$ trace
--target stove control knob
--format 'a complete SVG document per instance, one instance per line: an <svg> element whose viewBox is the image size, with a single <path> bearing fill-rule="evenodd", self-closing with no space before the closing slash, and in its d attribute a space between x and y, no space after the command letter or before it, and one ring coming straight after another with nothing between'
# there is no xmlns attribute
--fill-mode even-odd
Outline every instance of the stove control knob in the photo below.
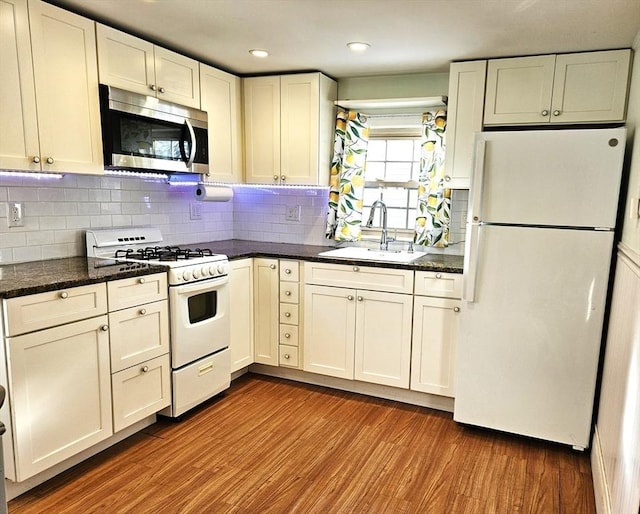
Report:
<svg viewBox="0 0 640 514"><path fill-rule="evenodd" d="M217 272L217 271L216 267L212 265L212 266L209 267L209 274L212 276L216 276Z"/></svg>
<svg viewBox="0 0 640 514"><path fill-rule="evenodd" d="M209 268L207 266L203 266L201 269L202 276L205 277L210 274Z"/></svg>
<svg viewBox="0 0 640 514"><path fill-rule="evenodd" d="M194 269L193 272L193 278L196 279L200 278L200 270L198 269Z"/></svg>
<svg viewBox="0 0 640 514"><path fill-rule="evenodd" d="M191 271L188 270L183 272L182 276L185 281L189 281L192 277Z"/></svg>
<svg viewBox="0 0 640 514"><path fill-rule="evenodd" d="M223 265L218 265L217 269L219 274L224 274L224 272L225 270Z"/></svg>

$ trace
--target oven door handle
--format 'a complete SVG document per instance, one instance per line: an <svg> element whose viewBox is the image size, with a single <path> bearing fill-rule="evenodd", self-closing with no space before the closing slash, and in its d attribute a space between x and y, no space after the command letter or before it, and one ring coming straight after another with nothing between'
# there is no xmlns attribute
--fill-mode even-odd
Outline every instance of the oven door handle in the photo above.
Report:
<svg viewBox="0 0 640 514"><path fill-rule="evenodd" d="M208 279L198 282L187 284L176 285L170 287L178 294L189 294L217 290L229 283L228 275L225 276Z"/></svg>

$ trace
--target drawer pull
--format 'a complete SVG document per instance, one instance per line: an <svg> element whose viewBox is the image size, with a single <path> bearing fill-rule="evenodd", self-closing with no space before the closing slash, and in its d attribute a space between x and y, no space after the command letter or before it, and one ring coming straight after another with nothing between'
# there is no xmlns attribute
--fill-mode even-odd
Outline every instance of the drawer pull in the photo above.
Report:
<svg viewBox="0 0 640 514"><path fill-rule="evenodd" d="M286 292L285 290L285 295L287 296L291 296L292 292L291 294L291 291L287 290Z"/></svg>
<svg viewBox="0 0 640 514"><path fill-rule="evenodd" d="M453 309L456 313L460 312L460 307L454 307Z"/></svg>
<svg viewBox="0 0 640 514"><path fill-rule="evenodd" d="M285 274L291 274L292 272L292 270L290 269L285 269Z"/></svg>
<svg viewBox="0 0 640 514"><path fill-rule="evenodd" d="M142 373L147 373L149 371L149 367L145 365L145 366L142 367L141 370Z"/></svg>
<svg viewBox="0 0 640 514"><path fill-rule="evenodd" d="M442 278L442 274L440 273L436 273L435 277L437 278L435 279L440 279Z"/></svg>
<svg viewBox="0 0 640 514"><path fill-rule="evenodd" d="M291 337L291 334L289 333L285 333L284 336L287 340L288 339Z"/></svg>
<svg viewBox="0 0 640 514"><path fill-rule="evenodd" d="M287 360L291 359L290 358L290 355L288 354L284 354L284 358Z"/></svg>
<svg viewBox="0 0 640 514"><path fill-rule="evenodd" d="M353 269L354 272L356 272L360 271L360 268L358 266L354 266Z"/></svg>
<svg viewBox="0 0 640 514"><path fill-rule="evenodd" d="M284 316L288 318L291 317L291 313L290 312L286 312L285 311Z"/></svg>
<svg viewBox="0 0 640 514"><path fill-rule="evenodd" d="M214 367L214 363L212 362L207 364L206 364L198 368L198 375L201 376L210 372L213 371Z"/></svg>
<svg viewBox="0 0 640 514"><path fill-rule="evenodd" d="M147 311L145 310L147 309L142 308L144 309L140 309L139 314L143 316L144 315L145 315Z"/></svg>
<svg viewBox="0 0 640 514"><path fill-rule="evenodd" d="M276 269L276 265L274 264L270 264L270 269Z"/></svg>
<svg viewBox="0 0 640 514"><path fill-rule="evenodd" d="M145 279L143 278L139 278L138 281L139 284L143 284L145 283Z"/></svg>
<svg viewBox="0 0 640 514"><path fill-rule="evenodd" d="M105 324L100 327L101 330L105 332L109 330L109 329L108 325Z"/></svg>
<svg viewBox="0 0 640 514"><path fill-rule="evenodd" d="M64 291L59 294L59 298L64 299L68 298L68 293Z"/></svg>

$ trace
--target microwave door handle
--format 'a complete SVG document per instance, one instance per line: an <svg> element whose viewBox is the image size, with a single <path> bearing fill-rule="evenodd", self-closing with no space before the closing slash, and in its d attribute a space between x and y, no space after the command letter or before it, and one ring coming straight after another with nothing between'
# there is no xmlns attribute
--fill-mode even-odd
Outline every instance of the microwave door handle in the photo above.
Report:
<svg viewBox="0 0 640 514"><path fill-rule="evenodd" d="M185 159L185 162L187 169L191 168L195 159L196 153L196 144L197 146L195 132L192 125L188 119L185 119L185 126L189 132L189 136L191 141L189 158ZM187 157L183 153L183 158Z"/></svg>

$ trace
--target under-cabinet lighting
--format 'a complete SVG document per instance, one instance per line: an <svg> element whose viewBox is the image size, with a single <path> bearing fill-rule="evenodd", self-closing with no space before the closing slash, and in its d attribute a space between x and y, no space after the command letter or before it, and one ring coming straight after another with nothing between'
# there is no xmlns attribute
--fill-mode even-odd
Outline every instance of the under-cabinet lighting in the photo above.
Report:
<svg viewBox="0 0 640 514"><path fill-rule="evenodd" d="M348 44L347 42L347 47L351 50L355 52L363 52L367 50L370 46L368 43L364 42L349 42Z"/></svg>
<svg viewBox="0 0 640 514"><path fill-rule="evenodd" d="M255 57L260 58L265 58L269 56L269 52L263 49L251 49L253 50L249 50L249 53Z"/></svg>
<svg viewBox="0 0 640 514"><path fill-rule="evenodd" d="M114 170L110 169L104 171L104 175L118 176L122 177L143 178L156 179L165 181L168 180L168 175L163 173L141 172L126 170Z"/></svg>
<svg viewBox="0 0 640 514"><path fill-rule="evenodd" d="M6 177L25 178L29 178L38 180L49 179L59 179L63 178L64 174L52 173L30 172L14 171L8 170L0 171L0 176Z"/></svg>

